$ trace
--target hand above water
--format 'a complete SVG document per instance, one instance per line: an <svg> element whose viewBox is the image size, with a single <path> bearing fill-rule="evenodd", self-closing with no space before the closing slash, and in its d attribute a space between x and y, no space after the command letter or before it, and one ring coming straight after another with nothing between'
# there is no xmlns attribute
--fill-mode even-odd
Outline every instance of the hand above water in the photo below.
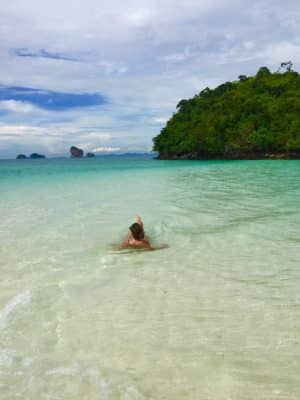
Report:
<svg viewBox="0 0 300 400"><path fill-rule="evenodd" d="M137 223L143 226L143 223L140 216L138 215L137 214L135 218L136 222Z"/></svg>

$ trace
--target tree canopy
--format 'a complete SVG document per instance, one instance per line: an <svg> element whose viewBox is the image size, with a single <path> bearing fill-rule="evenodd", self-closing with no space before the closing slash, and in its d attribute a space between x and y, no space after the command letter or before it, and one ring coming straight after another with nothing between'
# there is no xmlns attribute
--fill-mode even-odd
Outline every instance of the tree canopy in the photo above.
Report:
<svg viewBox="0 0 300 400"><path fill-rule="evenodd" d="M154 150L159 152L159 158L254 158L273 153L277 154L282 153L295 155L300 154L300 75L291 69L291 62L281 64L281 68L286 67L284 72L278 71L272 74L267 67L261 67L255 76L240 75L238 81L224 83L214 89L206 88L192 98L180 100L177 105L177 110L169 120L158 136L153 138Z"/></svg>

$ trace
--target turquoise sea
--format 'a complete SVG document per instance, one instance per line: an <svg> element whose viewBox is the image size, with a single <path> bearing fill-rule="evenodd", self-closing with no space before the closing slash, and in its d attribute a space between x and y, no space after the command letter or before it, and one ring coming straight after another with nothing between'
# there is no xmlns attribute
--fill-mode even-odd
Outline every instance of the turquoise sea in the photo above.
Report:
<svg viewBox="0 0 300 400"><path fill-rule="evenodd" d="M300 161L162 161L132 156L128 157L99 157L92 159L1 160L0 168L0 400L51 400L299 400L300 393ZM144 220L146 231L154 244L168 243L170 248L158 251L116 251L113 244L121 241L136 214L140 214Z"/></svg>

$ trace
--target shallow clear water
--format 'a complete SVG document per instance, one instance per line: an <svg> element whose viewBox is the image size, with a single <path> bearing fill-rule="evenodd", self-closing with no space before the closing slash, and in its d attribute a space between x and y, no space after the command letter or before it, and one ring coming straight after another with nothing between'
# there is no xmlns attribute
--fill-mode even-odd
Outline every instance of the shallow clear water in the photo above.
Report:
<svg viewBox="0 0 300 400"><path fill-rule="evenodd" d="M171 162L129 157L108 157L77 160L40 160L0 161L0 398L40 400L76 399L239 400L300 399L300 234L300 161ZM112 245L122 239L136 212L144 218L146 230L154 244L168 243L170 248L154 252L130 251L117 252Z"/></svg>

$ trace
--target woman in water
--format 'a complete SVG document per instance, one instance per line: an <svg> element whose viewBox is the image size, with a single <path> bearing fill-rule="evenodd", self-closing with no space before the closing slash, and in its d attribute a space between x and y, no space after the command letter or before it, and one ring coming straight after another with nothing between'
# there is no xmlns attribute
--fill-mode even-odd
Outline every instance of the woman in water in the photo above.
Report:
<svg viewBox="0 0 300 400"><path fill-rule="evenodd" d="M129 227L129 231L126 237L121 244L119 248L122 250L128 248L141 249L154 250L145 234L144 229L143 223L140 217L141 216L137 216L135 222Z"/></svg>

